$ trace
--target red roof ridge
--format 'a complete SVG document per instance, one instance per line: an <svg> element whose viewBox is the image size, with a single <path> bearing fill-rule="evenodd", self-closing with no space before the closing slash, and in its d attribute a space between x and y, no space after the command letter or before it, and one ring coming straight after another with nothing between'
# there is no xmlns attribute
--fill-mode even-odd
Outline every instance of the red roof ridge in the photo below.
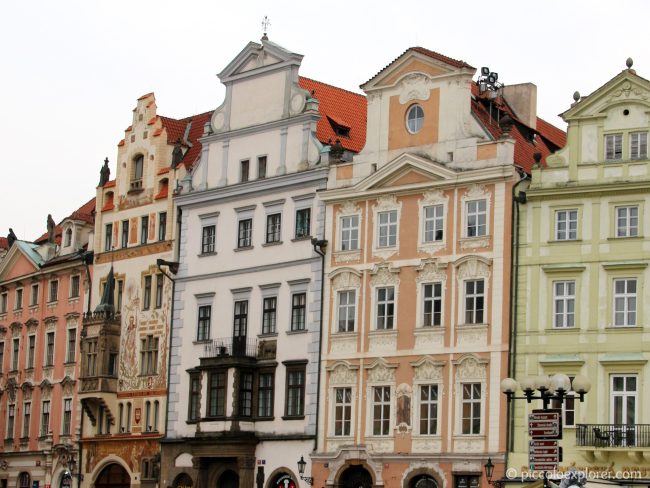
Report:
<svg viewBox="0 0 650 488"><path fill-rule="evenodd" d="M148 93L147 93L138 98L138 102L140 100L142 100L150 96L154 95L154 92L150 92Z"/></svg>
<svg viewBox="0 0 650 488"><path fill-rule="evenodd" d="M437 52L433 51L423 47L416 46L410 48L405 51L405 53L409 50L413 50L420 53L460 68L467 68L476 69L464 61L455 59Z"/></svg>
<svg viewBox="0 0 650 488"><path fill-rule="evenodd" d="M357 93L340 87L307 77L300 75L299 78L314 82L331 88L351 94L365 99L367 97L363 94Z"/></svg>

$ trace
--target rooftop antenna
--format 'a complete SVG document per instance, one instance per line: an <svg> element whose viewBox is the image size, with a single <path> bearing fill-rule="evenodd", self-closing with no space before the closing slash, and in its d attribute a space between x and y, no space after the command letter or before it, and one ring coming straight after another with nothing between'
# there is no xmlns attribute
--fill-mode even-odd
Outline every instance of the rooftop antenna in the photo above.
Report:
<svg viewBox="0 0 650 488"><path fill-rule="evenodd" d="M263 35L262 40L268 40L267 31L268 33L268 27L271 25L269 17L265 15L261 23L261 25L263 29Z"/></svg>
<svg viewBox="0 0 650 488"><path fill-rule="evenodd" d="M503 84L498 81L498 73L490 71L489 67L481 67L481 74L478 79L477 82L479 89L479 93L482 94L487 92L487 96L490 102L489 111L489 117L491 123L492 111L492 102L497 96L498 90L503 87Z"/></svg>

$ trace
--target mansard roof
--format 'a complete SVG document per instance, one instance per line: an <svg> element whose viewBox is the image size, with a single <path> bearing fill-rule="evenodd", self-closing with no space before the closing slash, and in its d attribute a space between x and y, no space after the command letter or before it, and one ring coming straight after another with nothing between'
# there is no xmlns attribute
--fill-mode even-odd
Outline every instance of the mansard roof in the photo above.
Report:
<svg viewBox="0 0 650 488"><path fill-rule="evenodd" d="M299 81L300 87L313 93L313 97L319 101L319 110L321 117L317 125L317 136L320 142L327 145L334 144L338 138L344 148L353 152L358 153L364 147L366 138L367 101L365 96L315 80L300 76ZM332 123L349 129L349 137L337 135Z"/></svg>

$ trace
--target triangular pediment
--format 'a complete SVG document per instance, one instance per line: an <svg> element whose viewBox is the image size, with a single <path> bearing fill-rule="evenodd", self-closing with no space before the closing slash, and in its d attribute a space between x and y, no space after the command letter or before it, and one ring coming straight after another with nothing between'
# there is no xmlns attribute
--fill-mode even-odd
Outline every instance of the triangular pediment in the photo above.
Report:
<svg viewBox="0 0 650 488"><path fill-rule="evenodd" d="M567 122L572 119L580 119L605 115L608 108L621 104L640 104L650 109L650 81L637 75L632 69L626 69L586 97L582 98L569 109L560 115Z"/></svg>
<svg viewBox="0 0 650 488"><path fill-rule="evenodd" d="M424 76L428 78L433 78L450 74L465 68L470 68L467 66L459 67L457 62L454 60L445 61L445 57L433 52L436 56L428 55L413 49L409 49L399 57L387 66L371 79L360 87L365 91L368 91L376 89L395 86L406 78L414 76Z"/></svg>
<svg viewBox="0 0 650 488"><path fill-rule="evenodd" d="M422 186L456 177L456 173L443 165L422 157L406 153L399 156L359 183L356 189L362 191L377 189L381 189L405 187L417 187Z"/></svg>
<svg viewBox="0 0 650 488"><path fill-rule="evenodd" d="M249 42L246 46L218 75L222 82L227 82L238 78L260 73L261 72L284 68L291 64L299 66L303 56L292 52L270 41L263 39L261 43Z"/></svg>
<svg viewBox="0 0 650 488"><path fill-rule="evenodd" d="M20 241L16 241L10 249L5 257L0 263L0 282L10 281L16 278L31 274L39 270L39 264L43 261L34 249L34 245Z"/></svg>

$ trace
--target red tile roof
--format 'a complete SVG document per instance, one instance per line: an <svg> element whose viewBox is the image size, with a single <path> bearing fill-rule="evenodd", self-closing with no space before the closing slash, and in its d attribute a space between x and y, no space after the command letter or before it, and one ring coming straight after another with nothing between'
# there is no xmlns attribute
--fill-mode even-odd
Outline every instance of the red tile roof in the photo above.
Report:
<svg viewBox="0 0 650 488"><path fill-rule="evenodd" d="M427 56L433 59L440 61L457 68L461 68L476 69L462 60L454 59L434 51L432 51L422 47L417 46L415 47L411 47L407 49L384 67L365 83L360 86L362 86L373 80L391 66L396 61L410 51L413 51Z"/></svg>
<svg viewBox="0 0 650 488"><path fill-rule="evenodd" d="M67 219L80 220L90 224L94 224L94 215L96 199L94 197L78 209L73 212L62 221ZM55 226L55 242L60 245L61 244L62 230L60 223ZM33 242L36 244L41 244L46 242L48 238L48 233L46 232Z"/></svg>
<svg viewBox="0 0 650 488"><path fill-rule="evenodd" d="M116 180L109 180L104 186L104 188L115 187L116 185Z"/></svg>
<svg viewBox="0 0 650 488"><path fill-rule="evenodd" d="M176 140L181 140L182 145L187 148L183 139L188 124L191 124L188 136L189 141L192 145L185 153L181 162L187 169L191 168L200 156L202 144L197 140L203 135L205 122L209 122L213 112L209 111L181 119L175 119L162 116L158 116L167 132L167 144L175 144ZM153 136L159 135L158 131Z"/></svg>
<svg viewBox="0 0 650 488"><path fill-rule="evenodd" d="M534 129L527 126L517 118L514 112L500 96L492 101L493 113L490 117L489 101L479 95L477 86L473 83L471 107L472 112L482 125L494 139L500 138L503 132L496 117L502 117L507 113L513 120L513 125L510 136L515 140L514 163L530 174L534 161L533 155L538 152L542 154L542 164L544 164L547 156L561 148L566 142L566 134L559 129L542 119L537 118L537 127Z"/></svg>
<svg viewBox="0 0 650 488"><path fill-rule="evenodd" d="M314 97L319 101L319 110L321 117L317 125L317 137L322 144L334 144L337 138L345 148L353 152L358 153L364 147L366 138L367 100L365 96L305 77L299 77L300 87L314 93ZM338 125L350 128L349 137L342 136L336 134L328 117Z"/></svg>
<svg viewBox="0 0 650 488"><path fill-rule="evenodd" d="M145 94L142 96L138 98L138 100L142 100L150 96L154 95L154 93L152 92Z"/></svg>
<svg viewBox="0 0 650 488"><path fill-rule="evenodd" d="M6 237L0 237L0 249L8 249L8 241Z"/></svg>

